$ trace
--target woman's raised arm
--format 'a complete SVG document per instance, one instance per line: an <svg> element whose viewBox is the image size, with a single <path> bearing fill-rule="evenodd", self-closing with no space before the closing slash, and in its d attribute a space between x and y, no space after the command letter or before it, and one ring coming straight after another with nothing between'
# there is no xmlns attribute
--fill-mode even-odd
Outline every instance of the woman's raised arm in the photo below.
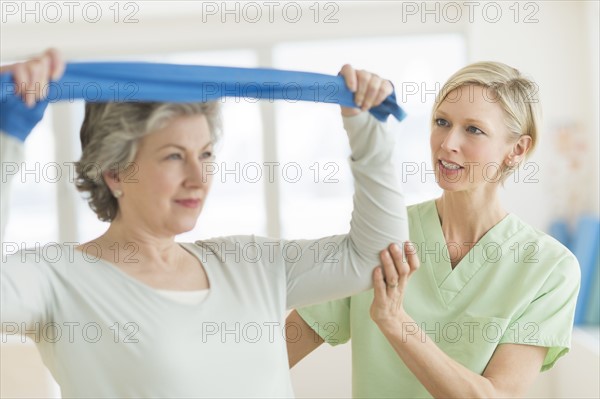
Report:
<svg viewBox="0 0 600 399"><path fill-rule="evenodd" d="M0 73L11 73L15 92L21 96L28 107L33 107L36 102L44 98L47 94L49 80L59 79L65 71L65 63L60 52L55 49L48 49L41 55L23 62L0 67ZM26 138L12 136L10 132L0 131L0 162L3 166L3 171L13 170L20 167L23 159L23 148L21 140ZM10 184L14 174L10 173L3 173L3 177L0 183L0 236L2 243L9 212ZM13 169L10 165L14 165ZM11 112L5 109L6 112Z"/></svg>
<svg viewBox="0 0 600 399"><path fill-rule="evenodd" d="M355 93L355 101L362 109L342 108L344 127L348 135L351 150L350 165L354 179L353 211L348 234L323 238L318 240L300 240L292 242L302 255L293 259L285 259L287 284L287 308L294 308L353 295L372 287L372 271L378 264L378 253L392 243L408 241L408 225L404 195L401 188L398 166L394 162L396 140L383 123L374 118L367 110L382 103L394 90L390 82L370 72L354 69L346 64L340 72L350 90Z"/></svg>

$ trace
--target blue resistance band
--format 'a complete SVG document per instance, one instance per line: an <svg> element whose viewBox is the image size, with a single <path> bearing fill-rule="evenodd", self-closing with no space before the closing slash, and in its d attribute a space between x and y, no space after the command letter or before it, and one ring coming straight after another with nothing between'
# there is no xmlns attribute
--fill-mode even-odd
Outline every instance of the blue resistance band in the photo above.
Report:
<svg viewBox="0 0 600 399"><path fill-rule="evenodd" d="M49 83L48 97L29 109L16 93L11 73L0 74L0 130L18 138L23 141L42 117L48 103L60 101L72 101L80 99L92 102L199 102L212 101L224 97L249 98L259 100L307 101L338 104L356 108L353 98L354 94L346 86L343 77L313 73L260 68L241 68L133 62L87 62L83 63L68 63L63 77L58 81ZM380 105L369 110L378 120L385 121L390 114L400 121L405 117L405 113L397 104L394 92Z"/></svg>

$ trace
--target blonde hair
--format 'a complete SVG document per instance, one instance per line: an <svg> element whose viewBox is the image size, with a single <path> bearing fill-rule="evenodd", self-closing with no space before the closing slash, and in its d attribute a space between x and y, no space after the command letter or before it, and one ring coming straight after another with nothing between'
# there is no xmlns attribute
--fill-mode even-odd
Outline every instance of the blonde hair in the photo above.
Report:
<svg viewBox="0 0 600 399"><path fill-rule="evenodd" d="M221 135L221 125L220 108L217 102L197 103L124 102L92 103L86 103L85 115L80 134L82 149L81 159L76 165L76 186L79 191L89 193L88 203L100 220L110 222L116 217L118 210L118 202L105 182L102 173L108 171L123 172L135 159L140 139L152 132L163 127L174 118L181 116L204 115L208 123L213 144L217 142Z"/></svg>
<svg viewBox="0 0 600 399"><path fill-rule="evenodd" d="M512 133L507 140L516 142L521 136L531 136L531 144L525 159L529 157L538 144L538 133L541 117L541 106L537 95L538 87L535 82L522 75L518 70L500 62L477 62L464 67L451 76L437 95L432 114L432 123L434 123L435 113L444 100L448 97L449 93L458 88L471 85L481 86L485 89L484 94L489 101L497 102L504 111L506 128ZM518 166L512 167L504 165L500 181L504 182L514 171Z"/></svg>

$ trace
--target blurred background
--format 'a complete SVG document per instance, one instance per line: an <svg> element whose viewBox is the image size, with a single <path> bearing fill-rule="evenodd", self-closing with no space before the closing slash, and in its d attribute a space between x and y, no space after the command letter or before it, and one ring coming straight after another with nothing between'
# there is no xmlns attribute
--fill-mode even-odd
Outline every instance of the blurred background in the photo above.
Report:
<svg viewBox="0 0 600 399"><path fill-rule="evenodd" d="M0 58L2 64L18 61L55 46L71 61L126 60L249 67L268 67L336 74L345 62L393 80L399 101L409 116L401 123L390 120L389 125L400 138L399 158L408 203L418 203L441 194L432 176L429 145L429 119L436 92L453 72L472 61L492 60L507 63L535 80L544 114L540 144L532 158L507 183L501 194L506 208L539 229L553 234L578 255L582 268L582 289L571 353L537 380L530 397L599 397L598 270L599 160L599 1L456 2L318 1L297 2L115 1L1 1ZM214 187L196 229L178 238L185 241L231 234L253 234L290 238L316 237L347 232L352 206L352 182L347 160L349 149L337 105L231 99L223 102L225 136L217 151L218 170ZM10 218L2 241L14 243L20 248L38 246L50 242L85 242L101 234L108 225L98 221L73 186L73 170L80 153L78 132L83 116L82 102L53 104L26 142L26 159L13 183ZM33 344L3 335L1 350L1 397L59 397L59 389L41 363ZM292 370L297 397L351 397L350 346L321 348Z"/></svg>

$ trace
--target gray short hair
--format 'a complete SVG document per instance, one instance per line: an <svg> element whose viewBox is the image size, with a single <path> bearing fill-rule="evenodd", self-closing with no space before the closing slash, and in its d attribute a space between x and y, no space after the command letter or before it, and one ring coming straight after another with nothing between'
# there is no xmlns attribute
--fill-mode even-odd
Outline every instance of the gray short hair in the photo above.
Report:
<svg viewBox="0 0 600 399"><path fill-rule="evenodd" d="M136 158L139 140L151 132L162 128L173 118L181 116L204 115L208 123L213 144L221 138L222 126L219 103L215 102L193 103L129 102L120 102L97 103L87 102L85 109L85 115L80 134L82 149L81 159L76 165L76 186L79 191L89 194L88 203L101 221L111 221L116 217L118 210L118 202L113 196L102 175L105 171L121 172Z"/></svg>

